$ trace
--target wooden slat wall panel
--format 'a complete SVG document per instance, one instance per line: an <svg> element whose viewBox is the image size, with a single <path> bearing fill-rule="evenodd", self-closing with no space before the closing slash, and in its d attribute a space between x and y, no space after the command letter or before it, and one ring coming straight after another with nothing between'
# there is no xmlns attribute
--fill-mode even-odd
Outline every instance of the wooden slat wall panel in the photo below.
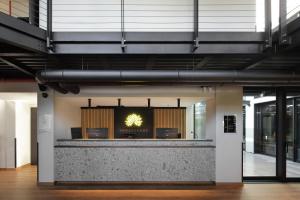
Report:
<svg viewBox="0 0 300 200"><path fill-rule="evenodd" d="M182 108L156 108L154 110L154 138L156 138L156 128L178 128L178 130L181 134L181 137L184 138L186 137L186 109Z"/></svg>
<svg viewBox="0 0 300 200"><path fill-rule="evenodd" d="M86 109L81 109L81 123L83 135L84 138L87 138L86 129L87 128L108 128L109 138L112 139L114 138L114 109L110 108L101 108L97 109L93 108L89 109L85 108Z"/></svg>

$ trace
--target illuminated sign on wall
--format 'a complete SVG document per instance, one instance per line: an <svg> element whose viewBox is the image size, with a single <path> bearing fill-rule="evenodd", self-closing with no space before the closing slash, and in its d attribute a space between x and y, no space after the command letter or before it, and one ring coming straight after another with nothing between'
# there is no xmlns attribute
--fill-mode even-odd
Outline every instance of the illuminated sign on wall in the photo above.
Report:
<svg viewBox="0 0 300 200"><path fill-rule="evenodd" d="M153 110L152 108L142 107L118 107L114 108L114 137L117 138L133 138L138 139L153 138Z"/></svg>
<svg viewBox="0 0 300 200"><path fill-rule="evenodd" d="M135 126L137 127L141 127L141 126L143 122L143 120L141 116L137 114L133 113L131 114L130 114L126 117L125 122L125 123L127 127L131 127Z"/></svg>

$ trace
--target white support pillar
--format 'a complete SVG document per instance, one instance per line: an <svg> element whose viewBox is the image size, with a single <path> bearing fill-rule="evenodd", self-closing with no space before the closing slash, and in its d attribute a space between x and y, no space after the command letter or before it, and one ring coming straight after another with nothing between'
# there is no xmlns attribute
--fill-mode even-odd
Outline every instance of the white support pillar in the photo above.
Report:
<svg viewBox="0 0 300 200"><path fill-rule="evenodd" d="M216 89L216 183L238 183L242 182L242 141L243 119L242 115L243 111L242 107L243 103L243 88L239 86L218 86ZM223 123L224 119L224 115L236 115L236 133L224 133L224 127Z"/></svg>
<svg viewBox="0 0 300 200"><path fill-rule="evenodd" d="M41 92L38 93L38 107L37 111L38 121L38 146L39 144L38 151L38 160L39 170L38 172L39 178L38 182L43 183L50 183L54 182L54 91L48 89L46 92L48 95L47 99L43 97Z"/></svg>

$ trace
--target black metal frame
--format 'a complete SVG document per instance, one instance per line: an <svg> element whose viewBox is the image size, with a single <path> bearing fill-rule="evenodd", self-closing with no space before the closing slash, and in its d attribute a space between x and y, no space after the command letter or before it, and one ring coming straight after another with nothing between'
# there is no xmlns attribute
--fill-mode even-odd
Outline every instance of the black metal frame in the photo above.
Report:
<svg viewBox="0 0 300 200"><path fill-rule="evenodd" d="M17 138L14 138L14 168L17 168Z"/></svg>
<svg viewBox="0 0 300 200"><path fill-rule="evenodd" d="M297 137L298 135L296 131L297 129L295 123L297 122L296 115L295 110L296 112L296 106L295 101L296 103L296 98L293 98L292 102L293 104L293 130L294 135L293 142L293 161L296 162L297 154L297 148L298 146L296 142L297 141ZM287 147L288 149L288 145L287 143Z"/></svg>
<svg viewBox="0 0 300 200"><path fill-rule="evenodd" d="M125 11L125 7L124 0L121 0L121 49L124 54L126 50L126 43L125 45L126 41L125 26L125 14L124 16Z"/></svg>
<svg viewBox="0 0 300 200"><path fill-rule="evenodd" d="M286 118L286 92L285 88L279 88L281 87L277 88L276 89L276 131L276 175L279 179L279 180L283 182L286 181L286 137L285 132L287 127Z"/></svg>
<svg viewBox="0 0 300 200"><path fill-rule="evenodd" d="M52 0L47 0L47 31L38 28L9 16L4 16L5 14L0 13L0 38L9 43L25 48L39 52L45 52L59 54L156 54L229 54L261 54L267 50L275 51L278 45L272 45L276 43L283 45L280 49L288 50L300 44L299 34L300 22L300 18L288 23L286 17L286 0L280 0L280 23L279 30L272 35L271 18L271 0L265 0L266 6L265 10L266 12L265 18L266 28L265 33L229 32L199 32L198 22L199 12L198 8L199 0L194 0L194 31L185 33L177 32L167 33L169 32L146 32L142 33L134 32L126 32L126 37L125 39L124 16L124 0L121 0L121 32L101 32L87 33L81 32L53 33L52 28ZM254 68L271 54L267 54L250 65L248 69ZM34 21L33 16L33 8L31 8L31 21ZM291 40L293 43L287 47ZM11 28L8 32L7 27ZM22 27L19 26L22 22ZM193 47L191 52L191 46Z"/></svg>
<svg viewBox="0 0 300 200"><path fill-rule="evenodd" d="M170 33L164 32L126 32L126 53L120 47L120 38L122 38L122 33L116 32L89 32L85 33L75 32L53 32L53 44L55 47L55 54L137 54L191 54L191 45L195 44L193 32L174 32ZM264 33L254 32L233 32L199 32L197 44L199 44L198 48L194 50L193 54L261 54L264 43Z"/></svg>
<svg viewBox="0 0 300 200"><path fill-rule="evenodd" d="M52 0L47 0L47 43L46 43L49 54L50 53L54 50L53 41L52 23Z"/></svg>
<svg viewBox="0 0 300 200"><path fill-rule="evenodd" d="M287 124L286 117L287 113L286 112L287 92L292 92L297 91L297 88L281 87L277 87L276 89L275 87L276 95L276 175L274 176L269 176L243 177L243 181L246 182L300 182L300 177L287 177L286 174L286 137L285 132L287 128ZM295 121L295 116L294 119Z"/></svg>
<svg viewBox="0 0 300 200"><path fill-rule="evenodd" d="M34 74L33 70L27 68L26 66L19 62L8 57L1 57L0 55L0 61L1 61L14 68L34 78L35 76L35 72Z"/></svg>
<svg viewBox="0 0 300 200"><path fill-rule="evenodd" d="M273 0L265 0L265 43L264 50L268 50L268 49L272 48L272 16L272 5L271 1Z"/></svg>
<svg viewBox="0 0 300 200"><path fill-rule="evenodd" d="M0 41L29 50L38 53L46 53L46 32L43 30L16 18L12 17L0 12Z"/></svg>
<svg viewBox="0 0 300 200"><path fill-rule="evenodd" d="M192 51L193 52L200 47L199 40L199 0L194 0L194 5L193 3L194 11L194 25L193 23L194 29L194 45Z"/></svg>

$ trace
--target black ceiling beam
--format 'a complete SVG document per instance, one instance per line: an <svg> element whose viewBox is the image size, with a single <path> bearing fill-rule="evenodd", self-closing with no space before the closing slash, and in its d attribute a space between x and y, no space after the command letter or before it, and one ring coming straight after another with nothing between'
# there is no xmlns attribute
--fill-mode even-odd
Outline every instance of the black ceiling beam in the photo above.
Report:
<svg viewBox="0 0 300 200"><path fill-rule="evenodd" d="M46 53L46 33L44 30L34 26L16 18L6 15L5 14L0 12L0 41L2 41L11 45L23 48L32 51L40 53Z"/></svg>
<svg viewBox="0 0 300 200"><path fill-rule="evenodd" d="M23 72L23 73L32 77L35 77L35 73L34 71L23 64L11 58L4 57L0 57L0 61L1 61L12 67L17 70Z"/></svg>
<svg viewBox="0 0 300 200"><path fill-rule="evenodd" d="M70 44L74 43L79 44L111 44L119 44L120 42L121 32L53 32L53 42L59 44ZM146 44L150 43L176 43L180 44L181 43L193 44L193 32L126 32L126 42L135 43L142 43ZM199 32L199 37L201 38L200 43L238 43L242 44L246 43L261 44L264 42L264 33L260 32Z"/></svg>
<svg viewBox="0 0 300 200"><path fill-rule="evenodd" d="M191 47L194 43L193 38L193 32L176 32L168 33L160 32L155 33L151 32L126 32L126 53L120 47L120 33L101 33L97 32L93 33L72 33L58 32L53 34L53 42L55 46L55 53L58 54L133 54L191 54ZM193 52L196 54L228 54L230 51L230 54L261 54L264 41L264 33L248 32L223 33L219 32L199 32L199 44L202 44Z"/></svg>
<svg viewBox="0 0 300 200"><path fill-rule="evenodd" d="M54 50L53 41L52 36L53 38L52 25L52 0L47 0L47 30L46 45L49 52L52 52Z"/></svg>
<svg viewBox="0 0 300 200"><path fill-rule="evenodd" d="M126 40L125 25L125 7L124 0L121 0L121 49L124 54L126 50Z"/></svg>
<svg viewBox="0 0 300 200"><path fill-rule="evenodd" d="M212 61L212 57L207 57L209 56L205 57L200 61L200 62L196 64L195 69L199 69L205 67L206 63L207 65L211 59Z"/></svg>
<svg viewBox="0 0 300 200"><path fill-rule="evenodd" d="M268 59L270 58L270 55L264 54L262 55L261 55L254 59L251 63L252 64L248 64L244 69L245 70L252 70L259 66L263 63Z"/></svg>
<svg viewBox="0 0 300 200"><path fill-rule="evenodd" d="M289 22L287 25L288 41L287 45L283 46L285 47L280 49L282 51L292 51L292 50L300 47L300 17L296 17L298 18L294 18L294 20ZM278 34L279 34L279 32L275 33Z"/></svg>
<svg viewBox="0 0 300 200"><path fill-rule="evenodd" d="M0 57L24 57L29 58L27 57L31 58L35 58L38 57L42 58L42 55L41 54L29 53L0 53Z"/></svg>

